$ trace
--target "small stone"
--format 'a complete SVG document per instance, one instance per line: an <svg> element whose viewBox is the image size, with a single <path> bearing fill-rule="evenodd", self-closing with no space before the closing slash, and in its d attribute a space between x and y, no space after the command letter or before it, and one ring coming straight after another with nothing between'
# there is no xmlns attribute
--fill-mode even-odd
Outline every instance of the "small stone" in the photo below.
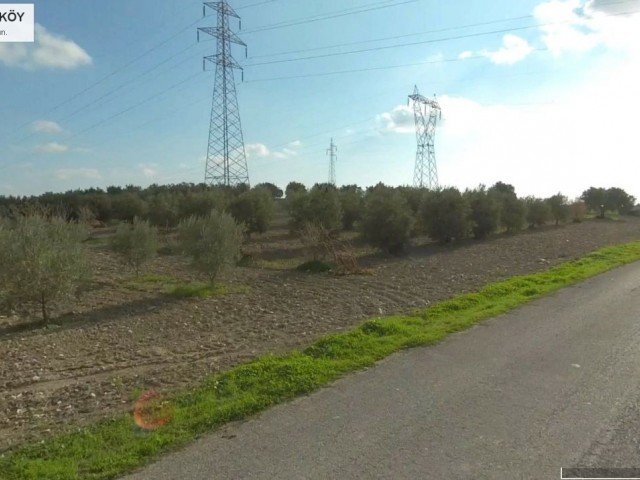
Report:
<svg viewBox="0 0 640 480"><path fill-rule="evenodd" d="M38 375L34 375L32 378L32 381L36 382L40 380L40 377Z"/></svg>

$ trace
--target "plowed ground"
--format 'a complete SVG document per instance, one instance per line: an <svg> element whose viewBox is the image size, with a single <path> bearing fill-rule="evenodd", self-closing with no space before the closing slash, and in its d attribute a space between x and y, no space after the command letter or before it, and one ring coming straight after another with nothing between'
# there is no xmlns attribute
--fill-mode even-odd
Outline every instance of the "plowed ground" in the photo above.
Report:
<svg viewBox="0 0 640 480"><path fill-rule="evenodd" d="M15 330L16 318L0 318L0 451L68 429L132 409L136 396L150 387L163 392L195 384L205 376L266 353L277 353L304 346L323 334L348 329L371 317L409 311L510 276L536 272L605 246L640 240L640 219L630 218L618 221L596 220L497 237L484 241L468 241L456 246L442 246L421 242L402 257L372 255L360 248L360 263L369 269L369 274L353 276L315 275L283 269L249 267L237 268L222 279L228 284L246 287L243 292L204 299L178 299L151 288L137 291L128 284L134 276L105 246L91 246L95 282L68 311L57 312L61 315L52 326ZM253 240L251 246L257 257L301 262L299 244L281 228ZM194 278L184 258L164 254L147 266L144 272L187 280Z"/></svg>

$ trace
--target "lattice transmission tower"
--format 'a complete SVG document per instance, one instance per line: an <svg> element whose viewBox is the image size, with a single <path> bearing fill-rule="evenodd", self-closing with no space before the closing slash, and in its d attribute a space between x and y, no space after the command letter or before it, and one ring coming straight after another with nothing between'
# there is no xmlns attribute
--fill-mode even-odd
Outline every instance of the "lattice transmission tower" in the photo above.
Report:
<svg viewBox="0 0 640 480"><path fill-rule="evenodd" d="M413 101L417 139L417 146L416 161L414 175L414 187L426 187L432 190L437 189L439 185L434 143L437 121L441 119L441 108L436 99L429 99L421 95L416 85L413 95L409 95L409 103Z"/></svg>
<svg viewBox="0 0 640 480"><path fill-rule="evenodd" d="M201 31L217 39L217 53L203 58L203 70L207 61L214 63L216 67L205 174L205 183L212 185L220 184L230 186L241 184L249 185L249 178L234 76L234 69L243 69L232 55L231 48L232 44L244 46L246 55L246 45L230 28L230 17L241 19L226 0L221 0L214 2L204 2L203 16L205 16L207 7L216 11L217 17L217 27L208 27L198 28L198 42Z"/></svg>
<svg viewBox="0 0 640 480"><path fill-rule="evenodd" d="M336 186L336 171L337 151L337 147L334 142L332 137L330 146L328 150L327 149L327 154L330 155L329 183Z"/></svg>

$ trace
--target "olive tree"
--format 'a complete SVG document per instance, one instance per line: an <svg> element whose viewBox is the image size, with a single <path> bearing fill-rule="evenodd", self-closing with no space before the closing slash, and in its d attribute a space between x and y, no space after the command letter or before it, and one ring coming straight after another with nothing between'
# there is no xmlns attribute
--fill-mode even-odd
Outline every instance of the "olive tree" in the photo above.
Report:
<svg viewBox="0 0 640 480"><path fill-rule="evenodd" d="M193 216L181 221L178 227L178 240L183 251L192 261L193 267L205 275L213 285L218 275L225 269L235 264L241 258L241 249L244 232L244 227L237 224L230 214L213 210L209 215L202 217Z"/></svg>
<svg viewBox="0 0 640 480"><path fill-rule="evenodd" d="M123 223L118 226L115 234L111 240L112 249L119 254L128 265L135 269L136 277L139 276L140 267L151 259L156 256L158 248L158 235L157 228L153 226L147 221L135 218L132 224Z"/></svg>
<svg viewBox="0 0 640 480"><path fill-rule="evenodd" d="M77 224L67 222L62 218L41 213L17 216L13 221L0 222L0 300L4 305L17 311L28 313L34 305L38 305L44 323L50 320L51 307L69 300L75 296L80 286L87 280L89 269L82 242L85 236L83 228Z"/></svg>
<svg viewBox="0 0 640 480"><path fill-rule="evenodd" d="M393 254L402 252L409 240L411 231L415 221L410 208L406 200L400 192L394 189L380 186L369 191L366 196L364 212L360 227L364 239L371 245Z"/></svg>

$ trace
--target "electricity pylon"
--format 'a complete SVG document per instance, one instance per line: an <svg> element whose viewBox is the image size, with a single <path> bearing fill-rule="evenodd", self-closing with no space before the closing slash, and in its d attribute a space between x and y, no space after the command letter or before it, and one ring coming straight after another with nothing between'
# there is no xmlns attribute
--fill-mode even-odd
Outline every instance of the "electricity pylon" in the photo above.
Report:
<svg viewBox="0 0 640 480"><path fill-rule="evenodd" d="M249 178L234 76L234 69L243 69L231 54L232 43L244 46L246 52L246 45L231 29L229 23L230 17L240 18L226 0L221 0L214 2L204 2L203 17L206 13L206 6L217 12L217 27L208 27L198 28L198 41L201 31L217 39L217 53L203 58L203 69L206 61L214 63L216 67L205 174L205 183L212 185L221 185L231 186L241 184L249 185Z"/></svg>
<svg viewBox="0 0 640 480"><path fill-rule="evenodd" d="M336 171L337 151L337 147L334 143L332 137L330 147L327 151L327 154L330 155L329 183L336 186Z"/></svg>
<svg viewBox="0 0 640 480"><path fill-rule="evenodd" d="M417 138L417 146L416 161L414 175L414 187L426 187L435 191L439 186L438 175L434 144L437 121L442 117L440 106L436 99L429 99L421 95L416 85L413 95L409 95L409 101L413 101Z"/></svg>

